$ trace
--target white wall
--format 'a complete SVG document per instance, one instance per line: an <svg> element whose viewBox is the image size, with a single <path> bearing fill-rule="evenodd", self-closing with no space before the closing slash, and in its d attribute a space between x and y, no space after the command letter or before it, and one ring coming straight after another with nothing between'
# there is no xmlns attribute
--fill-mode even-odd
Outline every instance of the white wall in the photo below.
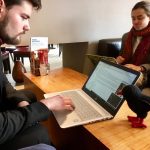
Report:
<svg viewBox="0 0 150 150"><path fill-rule="evenodd" d="M42 0L43 9L38 12L34 13L31 19L31 29L27 35L22 38L22 44L29 44L29 40L31 36L49 36L49 43L66 43L75 42L92 41L96 41L103 38L121 37L124 32L128 31L131 27L131 21L130 14L132 6L139 0Z"/></svg>

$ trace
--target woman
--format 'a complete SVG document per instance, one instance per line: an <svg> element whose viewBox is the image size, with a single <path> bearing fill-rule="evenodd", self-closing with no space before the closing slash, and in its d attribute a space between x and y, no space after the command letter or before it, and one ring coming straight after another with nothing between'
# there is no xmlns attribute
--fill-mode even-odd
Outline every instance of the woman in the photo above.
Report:
<svg viewBox="0 0 150 150"><path fill-rule="evenodd" d="M140 72L143 76L139 86L142 88L149 85L150 73L150 2L146 1L142 1L140 2L136 3L131 12L132 22L133 26L130 31L123 36L122 41L122 50L120 55L116 59L119 64L123 64L127 67ZM128 116L128 121L131 122L132 127L141 128L145 128L146 126L143 122L144 119L147 115L147 113L150 109L150 98L143 95L141 93L139 88L135 86L131 86L129 85L124 88L122 92L124 97L127 101L128 105L132 111L136 113L137 115L136 117L130 116Z"/></svg>
<svg viewBox="0 0 150 150"><path fill-rule="evenodd" d="M132 22L133 26L130 31L123 36L122 41L122 49L120 55L116 59L119 64L122 64L129 68L133 69L134 70L139 71L144 75L144 79L142 83L142 85L146 86L148 82L146 77L150 75L150 2L146 1L140 1L142 2L138 2L133 8L131 12Z"/></svg>

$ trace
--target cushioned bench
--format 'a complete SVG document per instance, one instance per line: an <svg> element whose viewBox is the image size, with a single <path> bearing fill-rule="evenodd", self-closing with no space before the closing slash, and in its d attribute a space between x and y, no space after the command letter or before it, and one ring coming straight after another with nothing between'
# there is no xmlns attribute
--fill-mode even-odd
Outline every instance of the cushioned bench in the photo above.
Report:
<svg viewBox="0 0 150 150"><path fill-rule="evenodd" d="M121 38L112 38L110 39L103 39L99 40L97 54L98 55L113 57L117 58L116 57L118 56L121 49Z"/></svg>

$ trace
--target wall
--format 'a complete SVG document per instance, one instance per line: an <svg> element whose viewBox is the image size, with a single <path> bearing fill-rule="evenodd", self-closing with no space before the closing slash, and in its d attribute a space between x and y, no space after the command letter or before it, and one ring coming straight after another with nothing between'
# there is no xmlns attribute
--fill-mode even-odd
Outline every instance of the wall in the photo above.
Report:
<svg viewBox="0 0 150 150"><path fill-rule="evenodd" d="M130 30L132 24L131 21L131 10L132 8L138 0L42 0L43 9L37 13L36 11L33 15L30 21L31 25L31 29L29 33L24 36L23 37L21 45L25 45L29 44L31 36L47 36L49 39L49 43L56 43L56 44L60 43L64 53L65 60L63 59L65 66L69 66L72 65L72 69L79 65L78 59L74 58L74 51L76 42L79 42L78 46L78 52L83 50L84 54L81 52L82 55L81 58L86 60L80 62L85 62L76 70L86 74L90 73L92 66L91 62L86 58L84 58L86 53L96 53L97 44L100 39L107 38L118 38L122 36L126 32ZM80 42L88 42L88 49L85 43L85 47ZM75 59L72 63L70 60L71 57ZM72 43L72 45L66 45L66 43ZM63 42L65 44L63 47Z"/></svg>
<svg viewBox="0 0 150 150"><path fill-rule="evenodd" d="M75 42L92 41L96 41L103 38L115 37L119 37L125 32L129 30L131 26L130 11L133 6L138 0L42 0L43 9L38 12L39 13L35 12L31 19L31 29L29 33L23 37L22 41L22 45L24 44L28 44L31 36L49 36L49 43L66 43Z"/></svg>

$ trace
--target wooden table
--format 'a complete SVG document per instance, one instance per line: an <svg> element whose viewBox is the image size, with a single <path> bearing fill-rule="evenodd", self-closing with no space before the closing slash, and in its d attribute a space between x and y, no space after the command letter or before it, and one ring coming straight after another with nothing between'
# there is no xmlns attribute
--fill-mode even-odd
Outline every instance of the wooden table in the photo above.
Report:
<svg viewBox="0 0 150 150"><path fill-rule="evenodd" d="M134 115L127 106L126 102L125 102L113 120L99 122L82 126L75 127L66 129L61 129L53 116L45 123L49 130L50 136L57 149L64 150L81 150L79 149L86 150L104 150L108 149L113 150L149 150L150 148L150 119L149 115L144 122L149 126L145 129L132 129L126 117L128 115ZM43 98L44 93L54 92L71 89L81 88L85 82L87 78L87 76L67 68L63 68L51 71L49 75L45 76L39 76L37 77L27 72L24 77L25 77L24 83L26 89L29 89L36 93L38 99Z"/></svg>

